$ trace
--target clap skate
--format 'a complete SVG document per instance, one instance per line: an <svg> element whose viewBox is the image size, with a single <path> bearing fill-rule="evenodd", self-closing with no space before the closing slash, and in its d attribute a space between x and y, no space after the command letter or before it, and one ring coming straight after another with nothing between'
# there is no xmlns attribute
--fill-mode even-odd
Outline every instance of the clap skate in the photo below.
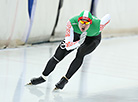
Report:
<svg viewBox="0 0 138 102"><path fill-rule="evenodd" d="M65 85L66 83L67 85L68 79L66 77L62 77L59 82L55 85L56 87L55 86L54 90L63 89Z"/></svg>
<svg viewBox="0 0 138 102"><path fill-rule="evenodd" d="M41 75L40 77L31 79L30 81L31 82L25 85L35 85L40 84L46 81L46 79L44 79Z"/></svg>

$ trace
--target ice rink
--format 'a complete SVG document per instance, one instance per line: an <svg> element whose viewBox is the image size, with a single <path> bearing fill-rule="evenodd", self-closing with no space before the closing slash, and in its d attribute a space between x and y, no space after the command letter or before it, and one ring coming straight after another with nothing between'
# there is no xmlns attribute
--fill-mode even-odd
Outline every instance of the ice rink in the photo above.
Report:
<svg viewBox="0 0 138 102"><path fill-rule="evenodd" d="M69 81L67 85L65 86L63 90L59 91L53 91L55 85L66 72L71 62L75 56L76 50L62 60L56 67L56 68L50 75L45 83L35 86L25 86L26 82L27 84L31 78L35 77L39 77L44 68L46 63L52 56L59 43L60 42L54 43L49 43L27 47L13 48L5 49L0 51L0 83L1 81L0 88L0 102L138 102L138 37L136 34L135 36L121 37L112 38L108 39L102 39L101 43L94 52L89 55L85 57L85 61L81 67Z"/></svg>

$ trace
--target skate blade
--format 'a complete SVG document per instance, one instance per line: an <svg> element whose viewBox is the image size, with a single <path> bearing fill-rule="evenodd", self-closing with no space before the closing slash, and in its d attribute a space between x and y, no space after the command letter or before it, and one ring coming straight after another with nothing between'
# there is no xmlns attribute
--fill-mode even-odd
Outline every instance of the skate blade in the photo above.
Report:
<svg viewBox="0 0 138 102"><path fill-rule="evenodd" d="M53 90L53 91L57 91L61 89L57 88L56 86Z"/></svg>
<svg viewBox="0 0 138 102"><path fill-rule="evenodd" d="M28 82L25 86L33 85L31 82L29 84Z"/></svg>

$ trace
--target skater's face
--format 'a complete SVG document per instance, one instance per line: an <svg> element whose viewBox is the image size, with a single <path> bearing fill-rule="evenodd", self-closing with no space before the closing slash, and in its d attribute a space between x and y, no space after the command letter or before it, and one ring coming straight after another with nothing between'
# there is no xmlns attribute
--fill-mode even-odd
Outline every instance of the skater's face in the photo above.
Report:
<svg viewBox="0 0 138 102"><path fill-rule="evenodd" d="M85 20L80 20L79 23L79 27L82 32L86 31L90 26L90 22L89 22Z"/></svg>

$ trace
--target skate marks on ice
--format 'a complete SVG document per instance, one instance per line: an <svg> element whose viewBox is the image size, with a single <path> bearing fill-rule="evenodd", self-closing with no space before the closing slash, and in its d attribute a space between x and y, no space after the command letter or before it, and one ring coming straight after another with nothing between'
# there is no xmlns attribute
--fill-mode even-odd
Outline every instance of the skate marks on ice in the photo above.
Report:
<svg viewBox="0 0 138 102"><path fill-rule="evenodd" d="M32 102L64 102L64 97L68 96L68 94L66 94L66 92L59 90L53 90L54 86L51 85L49 88L47 85L36 85L38 86L34 85L29 86L31 85L27 86L26 85L26 89L30 92L27 93L31 95L28 96L34 97L37 99ZM29 102L29 101L30 100L26 101Z"/></svg>
<svg viewBox="0 0 138 102"><path fill-rule="evenodd" d="M121 38L105 40L101 44L92 55L92 58L89 63L88 60L86 64L90 63L91 66L86 67L88 71L83 68L77 72L63 90L55 91L53 92L56 83L59 79L64 73L67 69L67 65L61 64L56 69L52 75L52 80L40 85L36 86L23 86L28 82L24 82L27 81L35 75L39 74L43 69L45 62L51 55L48 55L49 52L47 52L51 46L41 46L29 48L23 48L7 50L2 50L0 56L1 71L0 72L1 88L0 86L1 93L0 102L58 102L73 102L71 101L78 102L138 102L138 82L137 78L138 78L137 70L138 66L137 62L138 56L138 37L133 37ZM72 56L68 56L67 58L71 59ZM23 56L24 50L26 58ZM40 52L35 56L37 52ZM66 59L62 61L68 61ZM52 48L55 49L55 46ZM26 72L22 74L22 72Z"/></svg>
<svg viewBox="0 0 138 102"><path fill-rule="evenodd" d="M84 100L87 102L91 101L96 102L138 102L138 97L137 99L138 93L138 87L130 87L132 88L127 88L121 89L123 88L120 89L107 91L99 93L94 94L89 96L86 98L87 97L82 98L80 97L82 101L83 102L84 102Z"/></svg>
<svg viewBox="0 0 138 102"><path fill-rule="evenodd" d="M41 86L30 85L32 86L26 85L28 86L25 86L28 91L29 91L29 93L35 96L40 97L44 95L45 94L43 90L45 90L45 87Z"/></svg>
<svg viewBox="0 0 138 102"><path fill-rule="evenodd" d="M96 93L79 94L78 92L73 92L73 91L71 88L70 91L65 90L59 91L60 90L52 91L52 90L45 87L38 87L34 86L36 87L30 87L29 89L31 94L32 94L38 97L39 101L37 102L73 102L71 101L78 102L93 102L91 101L98 102L118 102L116 101L123 102L137 102L138 100L137 95L138 97L138 87L134 87L128 88L111 90L102 92Z"/></svg>

